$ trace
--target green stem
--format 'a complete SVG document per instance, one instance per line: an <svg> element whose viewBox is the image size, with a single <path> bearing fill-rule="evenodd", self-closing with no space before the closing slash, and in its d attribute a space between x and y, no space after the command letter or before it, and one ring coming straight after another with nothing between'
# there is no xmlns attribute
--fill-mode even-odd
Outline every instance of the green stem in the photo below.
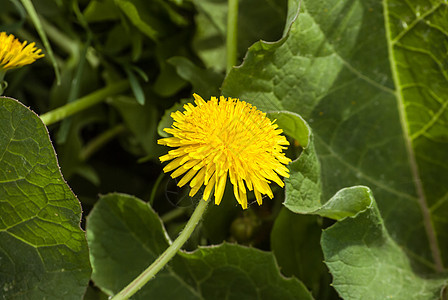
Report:
<svg viewBox="0 0 448 300"><path fill-rule="evenodd" d="M123 124L119 124L108 130L102 133L87 144L81 151L79 156L81 161L85 161L87 160L96 152L103 146L106 144L115 137L124 131L126 128Z"/></svg>
<svg viewBox="0 0 448 300"><path fill-rule="evenodd" d="M73 40L66 35L55 26L43 18L40 18L40 21L43 28L48 37L52 42L54 44L58 46L58 48L71 55L79 55L79 42Z"/></svg>
<svg viewBox="0 0 448 300"><path fill-rule="evenodd" d="M6 71L1 71L0 69L0 96L2 96L5 88L7 84L6 83L4 80L3 81Z"/></svg>
<svg viewBox="0 0 448 300"><path fill-rule="evenodd" d="M238 24L238 0L228 0L228 5L227 28L227 39L226 43L227 59L227 74L231 69L232 67L236 65L237 59L237 36L238 28L237 30Z"/></svg>
<svg viewBox="0 0 448 300"><path fill-rule="evenodd" d="M160 217L163 223L167 223L185 214L186 210L186 208L182 207L178 207L178 208L171 210L165 214Z"/></svg>
<svg viewBox="0 0 448 300"><path fill-rule="evenodd" d="M149 202L151 206L153 206L155 199L156 194L158 187L159 186L161 182L164 177L165 173L161 171L152 189L150 196Z"/></svg>
<svg viewBox="0 0 448 300"><path fill-rule="evenodd" d="M46 113L40 116L43 122L47 126L56 122L60 121L65 118L99 103L103 101L108 97L126 91L129 87L129 83L127 80L123 80L105 87L79 99L75 101L53 110Z"/></svg>
<svg viewBox="0 0 448 300"><path fill-rule="evenodd" d="M56 79L58 86L60 83L60 71L56 61L55 56L52 49L42 25L38 15L31 1L32 0L21 0L23 6L27 12L35 27L45 47L46 53L47 51L48 56L52 62L55 73Z"/></svg>
<svg viewBox="0 0 448 300"><path fill-rule="evenodd" d="M203 215L209 201L205 201L201 199L198 205L186 225L184 229L175 241L142 273L127 286L111 299L114 300L122 300L127 299L133 295L139 290L161 270L179 250L182 246L190 237Z"/></svg>

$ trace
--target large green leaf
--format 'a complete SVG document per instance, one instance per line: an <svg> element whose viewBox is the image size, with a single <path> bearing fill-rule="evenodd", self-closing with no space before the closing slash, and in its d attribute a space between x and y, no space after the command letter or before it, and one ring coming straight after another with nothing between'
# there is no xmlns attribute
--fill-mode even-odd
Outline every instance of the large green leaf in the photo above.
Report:
<svg viewBox="0 0 448 300"><path fill-rule="evenodd" d="M304 121L302 117L294 113L283 111L272 111L268 113L269 118L274 118L279 126L286 134L295 139L303 150L298 158L288 165L291 172L290 177L285 179L285 183L287 187L286 192L286 198L284 204L292 211L300 213L310 213L320 209L321 205L320 197L321 190L320 166L314 146L314 138L311 132L309 125Z"/></svg>
<svg viewBox="0 0 448 300"><path fill-rule="evenodd" d="M152 280L141 289L133 298L138 299L301 299L313 299L301 282L293 278L287 279L280 275L272 253L230 244L224 244L219 246L201 248L191 253L181 252ZM111 295L120 290L157 258L170 243L161 221L149 205L136 198L121 194L111 194L102 197L88 217L87 233L93 270L92 279L102 290Z"/></svg>
<svg viewBox="0 0 448 300"><path fill-rule="evenodd" d="M81 206L61 175L53 148L46 129L39 117L17 101L10 98L0 98L0 271L0 298L7 299L80 299L86 290L91 271L89 262L87 245L85 235L80 226Z"/></svg>
<svg viewBox="0 0 448 300"><path fill-rule="evenodd" d="M302 11L286 36L278 43L268 44L260 42L251 47L242 66L231 71L223 84L223 93L227 96L237 97L250 102L265 111L289 111L301 114L313 129L315 146L321 166L322 194L321 199L314 199L316 208L342 188L353 185L365 185L371 187L390 234L412 259L412 263L419 271L430 272L443 269L441 259L446 265L448 240L446 235L448 180L446 171L448 158L446 98L448 98L446 64L448 55L446 41L448 9L444 1L434 1L410 5L409 1L387 0L385 8L380 1L347 0L338 2L303 0ZM294 193L295 188L289 180L286 187L287 195ZM296 211L302 210L304 206L296 207ZM292 170L292 178L298 170ZM312 190L317 195L319 190Z"/></svg>
<svg viewBox="0 0 448 300"><path fill-rule="evenodd" d="M330 228L324 231L321 242L326 262L333 276L333 286L344 299L383 299L387 298L408 299L437 299L447 279L431 280L423 278L413 271L407 255L389 236L369 188L359 186L340 190L328 201L321 205L320 200L320 168L313 145L313 136L309 127L298 115L285 112L269 113L269 116L276 116L278 124L288 135L297 139L304 149L298 158L290 164L291 176L285 180L288 187L284 204L293 212L314 214L340 221ZM321 300L330 293L319 284L327 285L326 271L321 262L321 253L314 250L318 243L317 225L315 219L294 215L282 211L276 220L274 228L271 234L272 248L284 273L302 278Z"/></svg>
<svg viewBox="0 0 448 300"><path fill-rule="evenodd" d="M387 231L378 209L369 189L365 187L354 187L341 190L329 201L332 210L345 211L348 203L365 203L365 207L357 212L348 213L348 216L323 232L321 241L326 263L333 275L334 280L332 285L344 299L419 299L423 300L434 299L439 299L443 287L446 283L446 279L426 279L419 276L413 271L409 260L402 248L397 245L390 236Z"/></svg>
<svg viewBox="0 0 448 300"><path fill-rule="evenodd" d="M448 113L447 109L448 103L448 3L442 0L426 2L422 1L410 3L390 0L385 2L386 29L392 73L396 87L396 95L409 163L416 192L416 197L422 212L422 223L428 233L428 238L435 266L438 271L442 271L448 263L448 235L446 230L448 207L447 203L448 197Z"/></svg>
<svg viewBox="0 0 448 300"><path fill-rule="evenodd" d="M325 231L322 237L322 247L326 263L334 277L333 286L344 299L382 299L393 297L400 299L418 298L423 299L435 299L447 280L428 280L421 277L413 271L406 253L390 238L369 189L365 187L356 187L343 189L322 205L320 201L320 170L313 145L313 136L307 124L297 115L284 112L276 112L269 115L276 115L278 124L289 135L297 139L304 148L299 157L290 164L291 176L285 180L288 187L284 204L293 212L313 214L341 221ZM274 228L271 234L272 248L284 273L302 278L321 300L330 294L324 287L329 283L324 266L320 263L322 254L313 250L318 244L317 224L314 218L295 215L282 211L276 220ZM352 218L349 222L346 218Z"/></svg>

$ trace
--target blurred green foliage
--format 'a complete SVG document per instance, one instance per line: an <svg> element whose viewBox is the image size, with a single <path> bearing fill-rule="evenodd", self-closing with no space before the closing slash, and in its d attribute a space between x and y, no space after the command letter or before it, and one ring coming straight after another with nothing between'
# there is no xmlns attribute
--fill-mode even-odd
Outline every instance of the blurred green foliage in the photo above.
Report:
<svg viewBox="0 0 448 300"><path fill-rule="evenodd" d="M82 277L67 295L57 277L42 269L39 257L27 249L53 245L53 234L63 246L71 245L68 230L81 217L81 228L88 231L92 277L84 299L106 299L147 266L182 230L199 197L188 197L188 188L177 188L177 180L163 173L158 157L168 150L156 143L172 123L170 113L190 101L193 92L205 98L222 95L240 98L267 112L288 135L291 178L285 180L286 191L273 185L274 198L259 206L250 197L250 209L242 211L228 186L220 206L210 205L201 224L184 247L188 252L180 252L160 275L135 298L151 295L172 299L222 299L310 299L311 295L317 299L412 299L436 299L445 283L447 204L447 60L448 6L444 0L424 1L387 0L383 1L239 0L237 67L226 74L226 38L227 0L36 0L32 2L42 29L41 33L23 3L31 1L0 0L0 30L37 44L47 56L29 66L7 72L5 80L9 83L4 95L16 99L40 115L123 80L130 82L128 90L48 127L50 139L39 119L23 106L9 98L0 99L0 149L6 149L0 159L0 259L7 258L13 247L23 259L13 274L15 256L0 267L9 276L0 275L0 298L41 297L40 278L47 278L44 294L50 299L79 299L88 279L87 242L78 237L83 254ZM12 235L13 224L41 218L46 205L34 201L50 196L68 201L67 220L49 219L65 229L31 230ZM38 151L33 141L40 141L51 162L50 174L34 170ZM24 116L22 145L10 149L17 142L13 129L20 125L16 112ZM59 191L49 190L44 181L61 181L55 160L68 184L58 183ZM43 256L42 263L58 265L58 255ZM32 182L39 182L37 193L23 180L29 174ZM81 203L82 215L72 194L65 196L69 185ZM65 266L58 270L68 277L77 266ZM42 32L49 40L54 56L41 40ZM70 252L65 263L78 258ZM73 236L84 236L77 227ZM38 274L28 281L28 273Z"/></svg>

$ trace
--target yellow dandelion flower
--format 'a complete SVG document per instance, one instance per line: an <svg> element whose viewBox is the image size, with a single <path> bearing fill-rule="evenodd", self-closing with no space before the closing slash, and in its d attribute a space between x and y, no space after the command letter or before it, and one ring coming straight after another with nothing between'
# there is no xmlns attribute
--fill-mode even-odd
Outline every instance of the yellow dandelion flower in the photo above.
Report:
<svg viewBox="0 0 448 300"><path fill-rule="evenodd" d="M4 32L0 32L0 71L4 71L22 66L33 63L36 60L44 56L44 54L40 54L41 50L36 47L34 42L27 45L27 41L22 43L16 38L12 34L8 35Z"/></svg>
<svg viewBox="0 0 448 300"><path fill-rule="evenodd" d="M161 162L173 160L163 168L164 172L175 170L170 177L175 178L186 173L178 183L180 187L189 182L191 187L190 196L195 195L202 185L205 185L203 199L207 201L214 187L215 204L219 204L222 198L228 175L233 186L235 197L243 209L247 208L247 189L254 192L258 204L262 205L262 193L273 199L273 194L269 184L272 180L283 188L284 184L278 175L289 178L289 170L285 165L292 161L282 152L289 144L278 125L268 119L266 115L250 104L233 98L225 98L221 96L219 100L215 97L206 102L199 95L194 94L196 107L191 103L184 105L185 112L172 112L171 116L174 120L173 127L163 129L173 137L158 139L159 144L177 148L160 157Z"/></svg>

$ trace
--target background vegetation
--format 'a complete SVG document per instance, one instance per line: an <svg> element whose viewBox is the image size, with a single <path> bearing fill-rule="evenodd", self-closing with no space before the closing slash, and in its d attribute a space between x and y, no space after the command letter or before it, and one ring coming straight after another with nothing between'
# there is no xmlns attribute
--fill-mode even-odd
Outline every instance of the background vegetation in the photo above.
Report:
<svg viewBox="0 0 448 300"><path fill-rule="evenodd" d="M377 0L314 1L274 0L239 0L237 66L226 74L226 42L227 0L100 0L86 1L39 0L32 3L54 54L42 41L26 1L0 0L0 30L14 34L22 40L35 41L47 56L32 65L6 73L8 86L3 95L19 100L22 105L9 98L0 99L0 294L3 299L104 299L120 291L168 246L168 238L174 239L186 223L198 199L188 197L188 188L177 189L175 180L164 174L157 158L168 150L156 144L170 122L169 113L182 107L195 91L205 99L222 94L250 102L276 120L290 140L291 178L287 179L285 190L274 187L275 198L258 207L253 198L248 210L242 211L229 188L220 206L210 206L198 230L167 268L135 295L135 299L339 299L439 299L446 282L448 186L448 4L442 0L423 1ZM48 112L86 97L99 103L58 122L46 118Z"/></svg>

